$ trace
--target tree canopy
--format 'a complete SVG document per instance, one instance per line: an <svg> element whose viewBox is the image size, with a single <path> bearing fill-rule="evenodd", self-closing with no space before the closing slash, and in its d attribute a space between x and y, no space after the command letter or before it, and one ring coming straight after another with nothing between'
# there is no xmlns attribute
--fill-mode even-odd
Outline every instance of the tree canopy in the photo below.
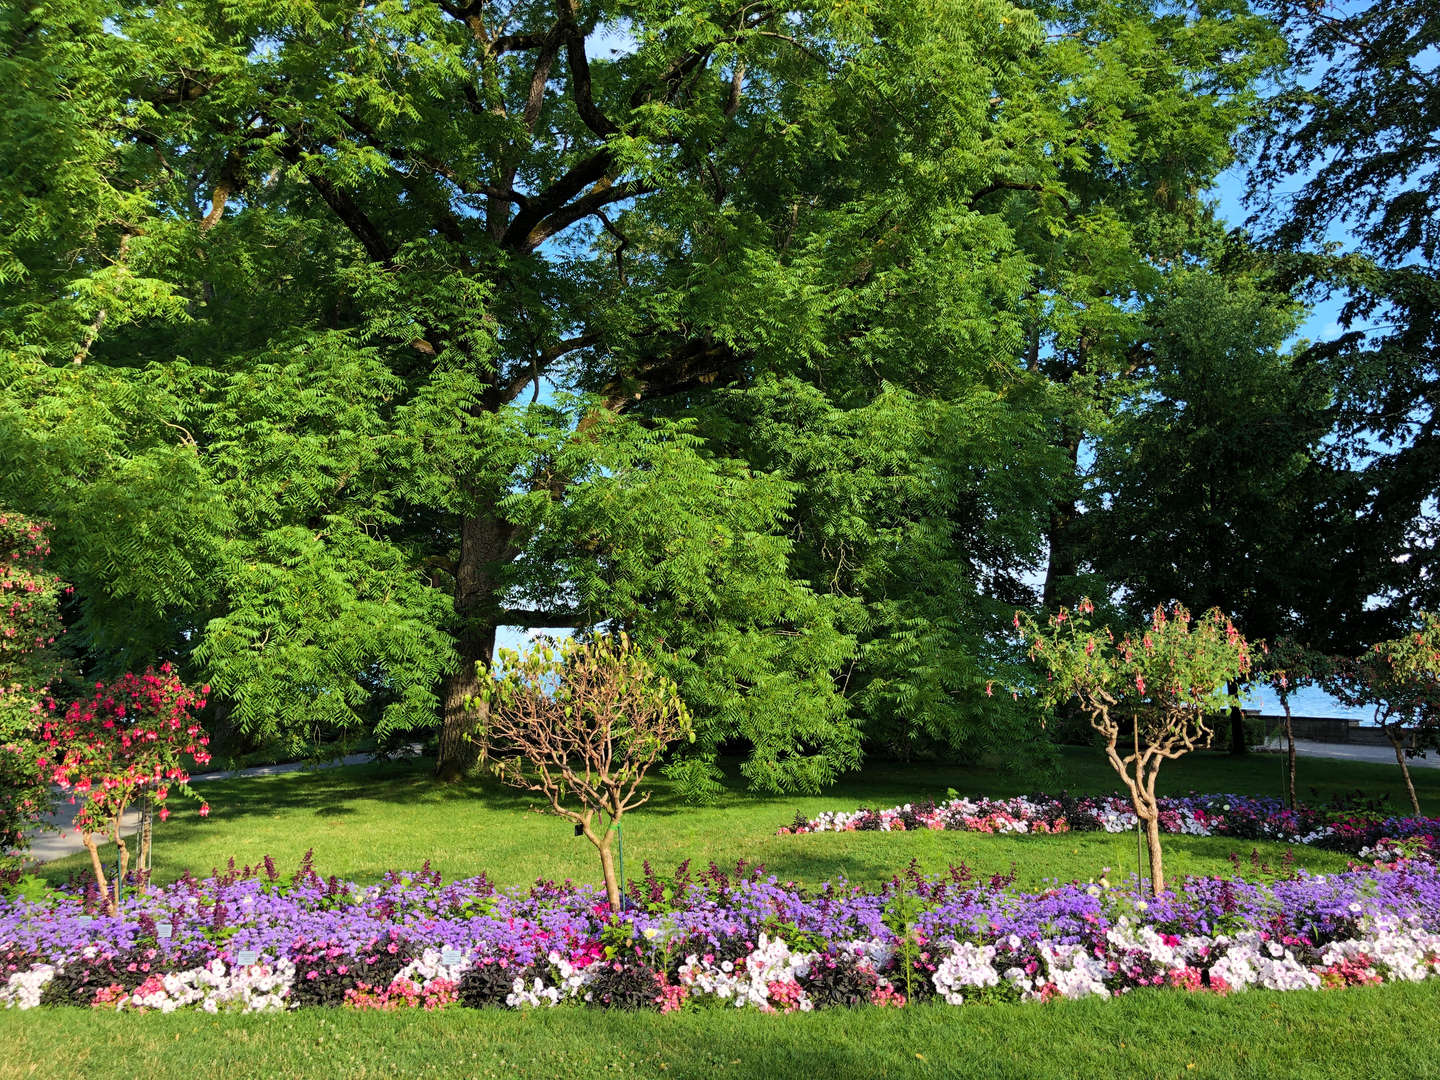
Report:
<svg viewBox="0 0 1440 1080"><path fill-rule="evenodd" d="M1132 383L1145 310L1177 267L1205 256L1219 232L1205 197L1284 49L1271 24L1236 1L1185 7L1116 0L1011 5L1000 0L816 0L766 5L638 0L336 2L60 0L9 5L0 16L0 69L10 93L0 176L0 502L55 522L55 569L77 587L73 630L96 670L170 658L213 687L224 725L298 750L359 731L396 739L441 720L440 772L454 776L468 765L476 679L502 625L613 627L656 649L695 714L696 747L671 766L696 795L715 788L714 756L739 750L749 782L770 790L815 790L858 761L866 739L901 749L994 747L1005 716L981 691L1005 656L996 630L1043 566L1051 594L1076 567L1079 444Z"/></svg>

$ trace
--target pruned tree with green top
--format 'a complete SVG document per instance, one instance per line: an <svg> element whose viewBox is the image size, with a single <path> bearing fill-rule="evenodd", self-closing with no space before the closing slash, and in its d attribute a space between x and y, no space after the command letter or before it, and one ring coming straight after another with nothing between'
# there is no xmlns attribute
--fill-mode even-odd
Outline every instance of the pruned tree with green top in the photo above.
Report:
<svg viewBox="0 0 1440 1080"><path fill-rule="evenodd" d="M1419 626L1398 637L1375 644L1369 652L1359 657L1335 659L1324 683L1327 690L1345 705L1373 709L1373 718L1393 748L1414 814L1421 815L1421 808L1406 759L1440 748L1440 616L1422 611Z"/></svg>
<svg viewBox="0 0 1440 1080"><path fill-rule="evenodd" d="M1156 787L1160 766L1208 743L1212 735L1211 718L1227 711L1235 702L1227 686L1248 676L1251 666L1250 647L1229 618L1216 608L1195 619L1184 606L1156 607L1147 625L1126 632L1117 640L1110 628L1091 625L1094 606L1087 598L1073 610L1063 607L1042 626L1030 614L1016 613L1015 625L1026 637L1030 659L1047 677L1039 689L1040 701L1051 708L1076 700L1105 741L1106 756L1126 787L1146 835L1153 892L1159 895L1165 888Z"/></svg>
<svg viewBox="0 0 1440 1080"><path fill-rule="evenodd" d="M480 691L474 703L484 706L481 734L493 772L506 784L545 795L554 813L575 824L597 849L611 911L619 913L622 884L617 873L612 847L622 815L648 801L652 792L639 790L649 770L673 742L693 735L690 715L673 680L661 675L630 637L623 634L582 640L542 641L525 652L501 648L491 672L480 671Z"/></svg>

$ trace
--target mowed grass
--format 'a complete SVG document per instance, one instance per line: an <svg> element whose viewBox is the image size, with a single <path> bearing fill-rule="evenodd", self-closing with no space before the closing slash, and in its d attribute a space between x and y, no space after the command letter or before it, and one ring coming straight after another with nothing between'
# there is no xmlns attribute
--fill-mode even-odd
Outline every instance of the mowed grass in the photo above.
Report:
<svg viewBox="0 0 1440 1080"><path fill-rule="evenodd" d="M599 877L594 850L546 810L541 798L482 779L444 786L431 779L429 762L422 760L211 782L198 787L213 808L205 820L177 801L174 816L155 831L156 879L171 880L187 870L201 875L233 858L242 867L272 855L284 873L313 848L317 870L369 883L391 869L416 869L427 860L449 879L485 873L502 885L526 885L539 878L588 882ZM928 797L943 799L949 787L966 794L1008 795L1036 791L1111 792L1117 780L1098 752L1069 747L1060 754L1057 773L1043 778L1018 776L989 768L878 763L817 797L753 794L734 776L723 802L706 808L686 805L662 778L651 785L652 801L624 819L625 870L628 877L639 877L646 859L663 875L688 858L699 868L712 860L729 868L742 858L786 879L812 884L839 876L868 884L887 879L914 859L928 872L963 863L979 874L1016 872L1018 884L1031 888L1053 880L1090 880L1108 869L1113 880L1136 872L1137 854L1134 834L1071 833L1058 836L995 836L961 832L857 833L776 837L776 829L800 813L892 805ZM1276 869L1288 851L1297 864L1323 873L1344 867L1345 857L1318 849L1218 838L1172 836L1165 841L1169 874L1231 873L1233 855L1242 858L1249 873L1252 853ZM1280 762L1273 756L1230 757L1206 752L1166 765L1160 781L1165 792L1209 791L1275 795L1280 785ZM1405 801L1397 770L1383 766L1306 759L1301 764L1301 788L1311 800L1360 791L1399 810ZM1440 769L1414 771L1427 813L1440 813ZM89 866L83 853L45 866L42 875L56 883Z"/></svg>
<svg viewBox="0 0 1440 1080"><path fill-rule="evenodd" d="M0 1080L76 1076L189 1080L198 1074L222 1078L569 1077L828 1077L1099 1078L1103 1077L1330 1078L1440 1077L1440 982L1319 993L1212 995L1146 992L1115 1000L990 1007L879 1009L776 1016L715 1006L673 1015L608 1013L575 1008L524 1014L492 1011L374 1014L322 1009L272 1016L134 1015L63 1009L0 1013ZM206 821L183 809L157 830L156 865L161 880L272 854L285 872L313 847L318 870L364 881L429 860L449 878L486 872L503 885L524 885L539 877L590 882L598 878L593 850L531 797L484 780L437 786L422 760L210 783L202 789L213 810ZM644 858L666 873L679 861L759 861L783 878L812 883L840 875L875 883L916 860L929 871L962 861L981 874L1015 870L1021 885L1135 872L1135 837L1091 834L1009 837L956 833L860 833L775 837L796 812L886 806L947 792L1000 795L1038 790L1111 791L1116 780L1098 753L1077 749L1062 752L1056 774L1022 777L990 769L877 763L818 797L757 796L735 779L721 806L689 808L663 780L625 826L627 873L638 876ZM1202 754L1165 766L1163 789L1276 794L1281 780L1277 758ZM1218 838L1166 837L1170 873L1230 873L1232 853L1251 875L1250 852L1278 867L1287 847ZM1302 760L1302 787L1312 799L1359 791L1405 805L1395 768ZM1298 863L1321 872L1345 865L1343 856L1299 846L1291 852ZM1416 770L1426 812L1440 812L1440 771ZM45 876L57 882L87 864L81 855L46 867Z"/></svg>
<svg viewBox="0 0 1440 1080"><path fill-rule="evenodd" d="M1406 1080L1440 1075L1434 1020L1440 1012L1440 984L1433 982L1327 992L1250 992L1225 999L1163 991L1138 992L1124 998L1030 1005L841 1010L784 1016L716 1007L674 1015L609 1013L577 1008L527 1013L463 1010L382 1014L320 1009L272 1016L144 1015L92 1012L72 1008L0 1014L0 1080L68 1080L73 1077L161 1080L280 1078L500 1078L524 1080L612 1077L683 1078L975 1078L1094 1080L1107 1077Z"/></svg>

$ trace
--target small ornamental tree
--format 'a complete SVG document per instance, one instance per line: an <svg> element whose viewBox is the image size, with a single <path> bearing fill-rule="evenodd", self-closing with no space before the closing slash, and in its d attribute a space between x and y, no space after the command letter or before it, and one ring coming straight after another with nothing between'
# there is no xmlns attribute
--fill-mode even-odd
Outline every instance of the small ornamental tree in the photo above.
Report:
<svg viewBox="0 0 1440 1080"><path fill-rule="evenodd" d="M1063 607L1041 628L1033 617L1017 612L1015 624L1027 637L1030 658L1047 676L1042 699L1050 708L1077 699L1093 728L1103 736L1108 759L1125 784L1146 835L1153 891L1157 894L1165 889L1155 781L1162 764L1207 743L1211 735L1210 718L1228 710L1236 700L1225 687L1248 676L1251 661L1248 643L1224 614L1214 608L1195 620L1184 607L1156 608L1148 626L1116 640L1109 627L1092 627L1093 605L1087 598L1073 612Z"/></svg>
<svg viewBox="0 0 1440 1080"><path fill-rule="evenodd" d="M489 680L482 680L480 696L472 702L485 704L483 732L493 772L511 786L544 794L556 814L574 823L597 849L611 911L620 912L620 887L611 846L621 816L648 801L651 793L638 791L645 776L671 742L693 736L690 716L674 682L658 673L625 634L582 641L542 642L525 652L501 648Z"/></svg>
<svg viewBox="0 0 1440 1080"><path fill-rule="evenodd" d="M1333 665L1329 657L1311 650L1289 637L1281 637L1273 643L1262 647L1264 652L1260 675L1278 697L1283 711L1287 746L1287 801L1291 808L1296 808L1296 751L1290 702L1292 695L1302 688L1321 684L1330 676Z"/></svg>
<svg viewBox="0 0 1440 1080"><path fill-rule="evenodd" d="M27 831L50 806L49 787L37 766L40 703L60 673L60 660L53 646L63 630L59 614L59 597L68 590L58 579L44 571L43 562L50 552L46 526L14 513L0 511L0 880L18 870L18 854L28 845Z"/></svg>
<svg viewBox="0 0 1440 1080"><path fill-rule="evenodd" d="M1427 750L1440 747L1440 616L1421 612L1421 626L1412 633L1374 645L1370 653L1358 658L1336 660L1325 685L1331 694L1348 706L1374 709L1374 719L1392 745L1414 813L1420 817L1421 810L1406 758L1424 755Z"/></svg>
<svg viewBox="0 0 1440 1080"><path fill-rule="evenodd" d="M137 800L148 799L162 821L169 817L167 799L175 789L190 796L188 760L203 765L209 761L208 737L193 715L205 705L206 685L197 692L185 686L167 663L142 675L127 674L110 686L97 682L91 697L71 703L62 714L52 700L40 730L42 771L52 782L71 792L71 801L79 804L74 822L91 857L96 882L112 915L117 910L129 861L129 850L120 830L123 815ZM119 860L116 879L109 884L97 849L99 836L108 836L116 845ZM209 804L201 804L199 814L206 817Z"/></svg>

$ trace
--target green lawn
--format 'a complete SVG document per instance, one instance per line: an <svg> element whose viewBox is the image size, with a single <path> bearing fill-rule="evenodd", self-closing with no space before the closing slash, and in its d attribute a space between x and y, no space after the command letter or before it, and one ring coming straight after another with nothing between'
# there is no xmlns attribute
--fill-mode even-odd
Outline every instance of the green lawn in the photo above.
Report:
<svg viewBox="0 0 1440 1080"><path fill-rule="evenodd" d="M233 857L243 865L272 854L282 867L293 866L313 846L319 871L372 882L389 869L415 869L427 859L448 878L486 872L503 884L527 884L539 877L590 880L598 875L593 849L563 822L543 812L538 799L485 780L446 786L434 784L422 762L363 766L204 784L213 813L205 820L177 802L175 817L157 829L155 856L157 879L171 879L188 869L201 874ZM722 805L700 809L683 804L663 781L655 783L653 801L625 820L626 874L638 876L645 858L664 874L685 858L731 864L743 857L787 879L815 882L841 875L868 883L887 878L914 857L929 871L961 862L986 873L1007 871L1013 862L1023 885L1037 885L1049 878L1088 880L1110 866L1113 876L1135 872L1136 848L1133 835L1071 834L1054 837L1006 837L952 832L827 834L776 838L775 829L801 812L887 806L926 796L943 798L948 787L969 794L1015 794L1033 790L1112 791L1115 776L1098 753L1069 748L1060 757L1059 773L1042 781L976 768L879 763L818 797L768 796L745 792L737 780ZM1276 757L1255 755L1236 761L1222 754L1198 754L1166 766L1160 780L1168 792L1198 790L1274 794L1281 780ZM1324 761L1304 761L1301 783L1322 798L1359 789L1401 806L1403 795L1395 768ZM1232 852L1247 858L1257 847L1263 859L1277 865L1285 847L1219 838L1168 837L1165 844L1170 873L1226 872ZM1440 813L1440 770L1415 770L1428 813ZM1344 857L1314 849L1296 848L1297 862L1321 872L1344 866ZM54 882L88 866L86 855L48 865L44 874Z"/></svg>
<svg viewBox="0 0 1440 1080"><path fill-rule="evenodd" d="M1098 1080L1103 1077L1408 1079L1440 1076L1434 1020L1440 1008L1440 983L1279 995L1259 990L1225 999L1160 992L1137 993L1125 999L962 1008L871 1009L774 1016L717 1007L678 1016L603 1013L576 1008L529 1014L460 1010L431 1014L382 1014L319 1010L275 1016L131 1015L68 1009L0 1014L0 1080L86 1077L153 1080L335 1078L504 1078L514 1080L624 1076L692 1078L989 1078Z"/></svg>
<svg viewBox="0 0 1440 1080"><path fill-rule="evenodd" d="M1140 993L1122 1001L774 1016L717 1008L676 1016L607 1014L574 1009L543 1013L362 1014L316 1011L279 1016L111 1015L68 1009L0 1014L0 1078L99 1076L191 1079L198 1073L229 1077L754 1077L1258 1077L1440 1077L1439 984L1309 994L1250 993L1226 999L1170 993ZM485 781L438 787L422 763L378 765L207 784L208 820L183 810L158 830L156 863L161 878L273 854L284 868L313 846L320 871L370 881L391 867L416 868L427 858L450 878L485 871L504 884L524 884L538 877L595 879L592 850L528 797ZM626 826L627 870L635 877L645 857L665 871L681 860L759 860L784 877L813 882L839 874L873 882L900 870L912 857L931 870L959 860L984 873L1016 868L1022 883L1134 872L1135 848L1132 836L999 837L960 833L773 835L795 812L885 805L944 793L1011 794L1037 789L1106 792L1116 785L1099 754L1067 749L1056 774L1041 780L977 768L877 764L818 798L757 796L735 787L719 808L686 808L664 783ZM1167 766L1162 785L1169 791L1203 790L1274 794L1280 783L1280 763L1271 756L1242 759L1203 754ZM1403 797L1394 768L1304 760L1301 785L1322 797L1359 790L1401 806ZM1165 844L1171 873L1226 872L1232 852L1248 858L1254 844L1220 838L1168 837ZM1440 771L1416 770L1426 811L1440 813ZM1296 848L1297 862L1317 870L1339 868L1345 859L1316 849ZM85 865L79 856L46 868L54 881ZM1260 844L1261 856L1277 865L1286 848Z"/></svg>

